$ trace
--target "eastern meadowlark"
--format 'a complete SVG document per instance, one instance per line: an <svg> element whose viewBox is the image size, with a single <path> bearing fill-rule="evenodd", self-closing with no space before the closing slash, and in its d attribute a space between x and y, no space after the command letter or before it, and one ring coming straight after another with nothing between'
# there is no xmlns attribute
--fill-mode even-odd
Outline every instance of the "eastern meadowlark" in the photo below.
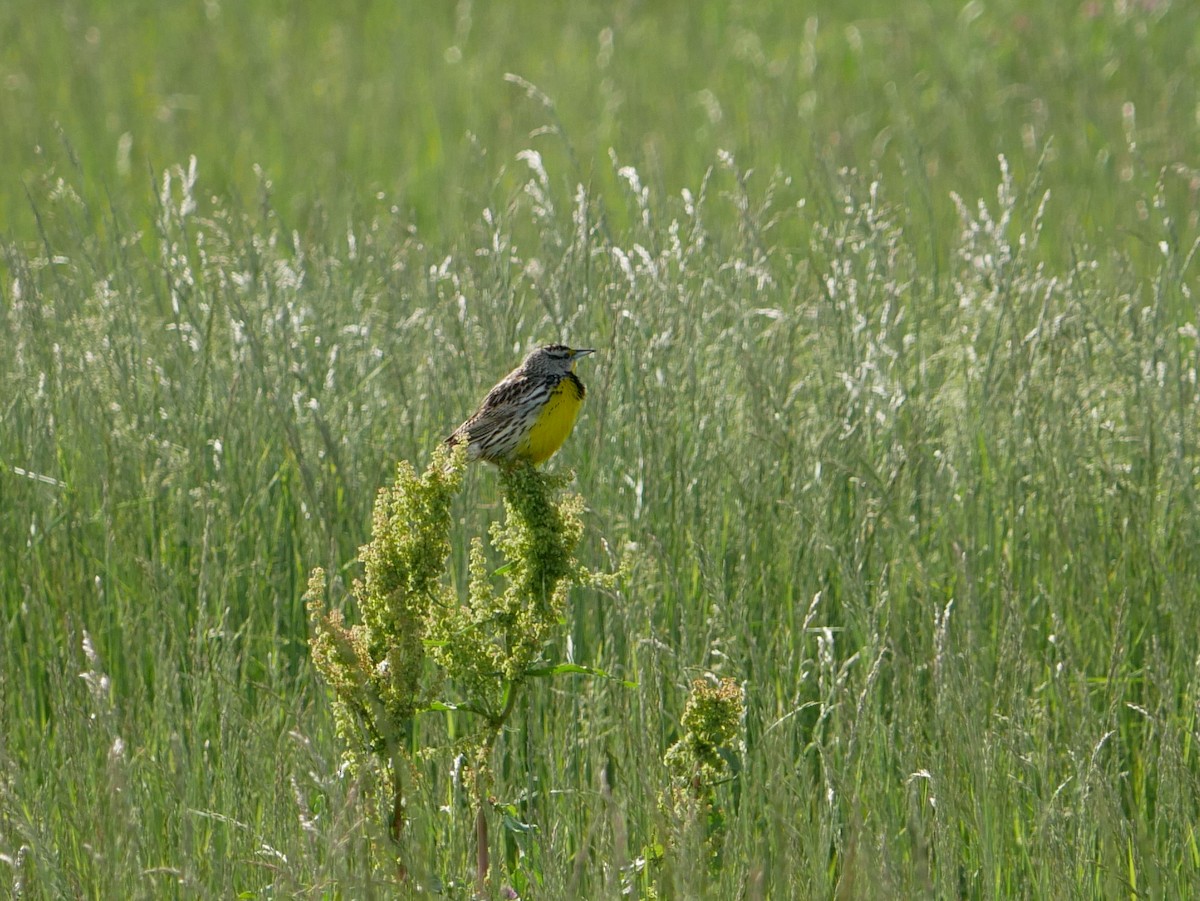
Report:
<svg viewBox="0 0 1200 901"><path fill-rule="evenodd" d="M523 460L536 465L545 462L559 449L571 432L586 393L584 385L574 371L575 364L580 357L593 353L593 349L574 349L558 343L537 348L528 355L521 364L491 389L477 410L445 440L448 445L467 443L469 460L483 459L497 464Z"/></svg>

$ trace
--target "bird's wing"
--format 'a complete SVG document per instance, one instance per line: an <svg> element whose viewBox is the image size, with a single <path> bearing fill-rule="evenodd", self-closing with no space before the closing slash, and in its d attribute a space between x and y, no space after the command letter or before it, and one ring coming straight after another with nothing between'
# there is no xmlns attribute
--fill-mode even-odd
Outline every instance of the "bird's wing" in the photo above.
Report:
<svg viewBox="0 0 1200 901"><path fill-rule="evenodd" d="M465 437L468 443L475 438L489 433L500 424L509 421L521 405L521 401L528 389L529 379L526 375L513 374L493 387L474 414L459 426L451 436L454 444Z"/></svg>

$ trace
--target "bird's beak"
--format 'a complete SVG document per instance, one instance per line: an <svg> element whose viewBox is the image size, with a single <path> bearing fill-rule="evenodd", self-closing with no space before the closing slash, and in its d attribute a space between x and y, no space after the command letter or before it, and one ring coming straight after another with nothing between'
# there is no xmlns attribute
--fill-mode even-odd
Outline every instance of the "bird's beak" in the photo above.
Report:
<svg viewBox="0 0 1200 901"><path fill-rule="evenodd" d="M572 360L589 354L596 353L595 349L576 349L573 351L573 355Z"/></svg>

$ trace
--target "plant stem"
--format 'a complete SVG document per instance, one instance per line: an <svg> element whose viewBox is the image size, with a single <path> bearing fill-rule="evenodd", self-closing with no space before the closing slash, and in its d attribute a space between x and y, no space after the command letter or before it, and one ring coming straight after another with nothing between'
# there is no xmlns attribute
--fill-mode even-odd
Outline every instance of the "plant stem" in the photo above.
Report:
<svg viewBox="0 0 1200 901"><path fill-rule="evenodd" d="M397 865L398 875L401 880L407 879L407 869L399 853L402 846L402 838L405 824L404 815L405 806L402 773L404 761L398 752L392 754L391 763L391 774L393 790L392 811L389 826L389 833L392 840L397 847Z"/></svg>
<svg viewBox="0 0 1200 901"><path fill-rule="evenodd" d="M397 845L401 844L404 825L404 803L402 774L401 770L403 765L400 755L396 754L392 756L391 769L393 792L392 814L390 821L390 836Z"/></svg>
<svg viewBox="0 0 1200 901"><path fill-rule="evenodd" d="M485 800L480 796L476 819L477 859L476 898L483 899L488 897L487 888L487 880L489 865L488 827L485 811Z"/></svg>

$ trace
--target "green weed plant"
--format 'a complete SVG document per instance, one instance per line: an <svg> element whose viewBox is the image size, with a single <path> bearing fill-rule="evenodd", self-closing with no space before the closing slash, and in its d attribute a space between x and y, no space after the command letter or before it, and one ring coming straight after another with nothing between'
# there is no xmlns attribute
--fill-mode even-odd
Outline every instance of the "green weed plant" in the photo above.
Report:
<svg viewBox="0 0 1200 901"><path fill-rule="evenodd" d="M362 777L387 806L389 836L402 847L410 783L419 777L419 762L442 756L447 766L457 760L459 779L475 811L477 891L485 891L489 864L487 807L492 803L493 752L526 684L536 677L597 671L573 663L551 664L544 659L547 645L562 626L569 589L574 586L613 587L618 574L601 575L586 569L574 556L583 534L581 496L559 493L568 478L547 475L519 462L499 469L505 517L490 528L491 545L506 562L493 571L481 537L470 540L468 591L462 599L445 576L453 542L451 508L455 495L461 490L466 460L465 448L441 446L422 476L407 462L398 463L394 485L380 490L374 510L371 539L360 551L365 574L351 588L361 622L350 626L340 610L327 607L326 576L320 567L311 574L308 596L313 662L333 691L335 719L351 772ZM456 739L440 744L419 727L423 716L436 712L462 719Z"/></svg>

